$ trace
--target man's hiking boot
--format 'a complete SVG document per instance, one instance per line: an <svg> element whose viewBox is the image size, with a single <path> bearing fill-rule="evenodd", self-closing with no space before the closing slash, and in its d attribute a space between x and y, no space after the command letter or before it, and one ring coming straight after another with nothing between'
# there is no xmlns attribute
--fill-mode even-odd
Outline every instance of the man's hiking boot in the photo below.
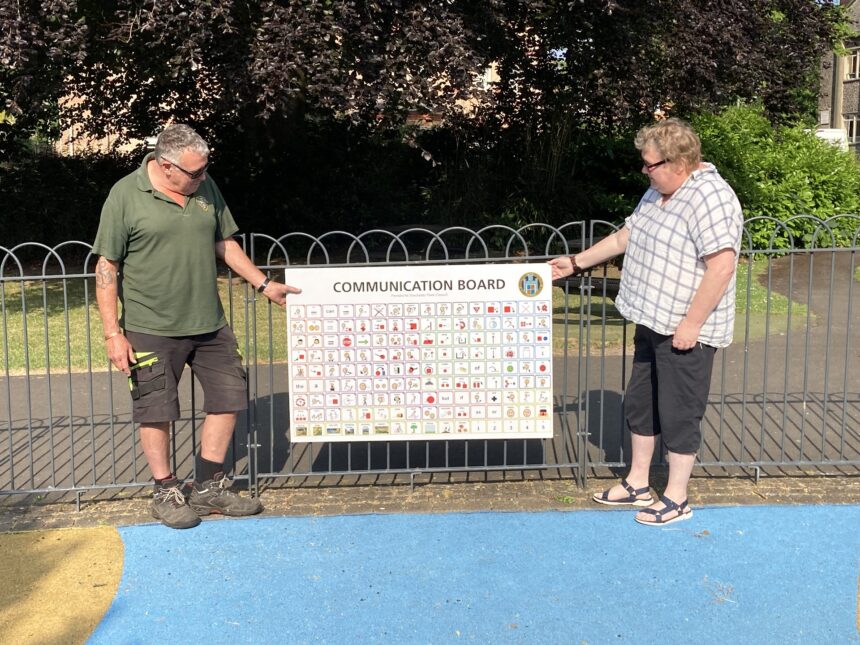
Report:
<svg viewBox="0 0 860 645"><path fill-rule="evenodd" d="M213 479L202 483L194 482L189 501L190 509L201 516L217 513L229 516L242 516L255 515L264 509L258 498L243 497L229 489L232 485L232 480L227 479L223 473L217 473Z"/></svg>
<svg viewBox="0 0 860 645"><path fill-rule="evenodd" d="M181 483L178 479L174 478L155 485L152 506L152 515L168 527L178 529L191 528L198 525L201 521L199 517L186 503L185 497L181 490Z"/></svg>

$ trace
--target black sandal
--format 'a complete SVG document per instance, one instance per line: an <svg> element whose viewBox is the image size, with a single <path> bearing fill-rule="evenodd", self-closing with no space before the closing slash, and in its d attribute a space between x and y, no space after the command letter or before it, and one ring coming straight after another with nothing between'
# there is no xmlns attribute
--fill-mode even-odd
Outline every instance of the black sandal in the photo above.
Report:
<svg viewBox="0 0 860 645"><path fill-rule="evenodd" d="M628 493L627 497L615 500L609 500L609 493L611 488L599 494L595 493L592 498L597 503L613 506L623 505L644 506L648 506L653 503L653 499L650 493L650 487L646 487L635 489L627 482L626 478L622 478L620 483ZM638 497L644 494L648 495L643 498Z"/></svg>
<svg viewBox="0 0 860 645"><path fill-rule="evenodd" d="M635 517L634 519L641 524L651 526L664 526L676 522L690 519L694 513L688 506L687 499L679 504L664 495L659 500L665 505L661 510L646 508L640 512L655 516L654 521L648 521ZM664 516L674 511L678 514L668 519L664 519Z"/></svg>

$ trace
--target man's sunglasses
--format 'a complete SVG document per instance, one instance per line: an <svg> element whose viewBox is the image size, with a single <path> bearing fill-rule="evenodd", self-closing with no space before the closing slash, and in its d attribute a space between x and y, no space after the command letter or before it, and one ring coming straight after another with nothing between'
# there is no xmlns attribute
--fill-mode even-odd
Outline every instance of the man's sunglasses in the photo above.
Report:
<svg viewBox="0 0 860 645"><path fill-rule="evenodd" d="M206 172L210 165L208 161L204 167L196 171L192 172L185 169L175 162L169 159L162 157L163 160L166 161L184 173L188 177L193 180L199 179Z"/></svg>

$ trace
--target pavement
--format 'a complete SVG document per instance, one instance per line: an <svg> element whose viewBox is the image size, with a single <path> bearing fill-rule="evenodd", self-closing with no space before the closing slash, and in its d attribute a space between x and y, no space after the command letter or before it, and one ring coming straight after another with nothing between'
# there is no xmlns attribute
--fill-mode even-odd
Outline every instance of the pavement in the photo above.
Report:
<svg viewBox="0 0 860 645"><path fill-rule="evenodd" d="M275 488L262 487L261 498L265 506L264 516L324 516L329 515L504 511L538 511L587 509L595 508L589 498L610 485L615 480L591 478L584 490L570 480L543 480L438 484L361 486L343 487L338 486ZM691 505L769 505L860 504L860 475L848 476L762 477L757 484L753 477L695 477L690 481L689 496ZM153 521L150 514L150 500L138 494L128 499L83 501L80 512L73 503L55 504L29 503L5 506L0 511L0 533L57 528L137 525ZM657 469L653 483L658 490L664 485L665 474Z"/></svg>

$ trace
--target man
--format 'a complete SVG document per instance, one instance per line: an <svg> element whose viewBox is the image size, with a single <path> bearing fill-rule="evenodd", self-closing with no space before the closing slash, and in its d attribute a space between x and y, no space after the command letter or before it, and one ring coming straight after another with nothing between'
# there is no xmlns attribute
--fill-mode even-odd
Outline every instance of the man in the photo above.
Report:
<svg viewBox="0 0 860 645"><path fill-rule="evenodd" d="M620 288L615 304L621 315L635 323L633 368L624 401L626 424L631 433L632 462L626 479L592 499L601 504L646 507L634 517L641 524L661 526L692 517L687 498L687 486L701 441L700 423L706 407L715 350L731 344L734 322L735 294L734 278L743 227L743 213L734 192L711 164L702 163L700 140L689 125L677 119L669 119L641 129L634 142L642 157L642 172L648 176L651 185L622 229L579 254L551 260L553 279L562 278L626 252ZM657 434L662 434L669 465L669 480L664 493L656 504L650 495L649 472Z"/></svg>
<svg viewBox="0 0 860 645"><path fill-rule="evenodd" d="M223 260L231 269L277 305L284 306L287 295L301 290L266 278L231 237L238 229L218 188L207 173L209 149L205 141L187 125L168 125L157 139L154 152L146 156L139 168L113 186L103 208L93 253L99 256L96 271L96 292L108 357L114 366L129 376L134 422L140 425L140 443L155 481L152 514L172 529L197 526L201 515L216 513L235 516L254 515L262 510L260 500L241 496L229 490L231 482L225 477L224 462L239 411L247 408L246 379L235 337L228 326L218 294L216 258ZM177 384L187 363L203 387L205 416L196 466L196 476L188 501L169 465L169 424L180 417ZM122 320L117 318L117 298L122 302Z"/></svg>

